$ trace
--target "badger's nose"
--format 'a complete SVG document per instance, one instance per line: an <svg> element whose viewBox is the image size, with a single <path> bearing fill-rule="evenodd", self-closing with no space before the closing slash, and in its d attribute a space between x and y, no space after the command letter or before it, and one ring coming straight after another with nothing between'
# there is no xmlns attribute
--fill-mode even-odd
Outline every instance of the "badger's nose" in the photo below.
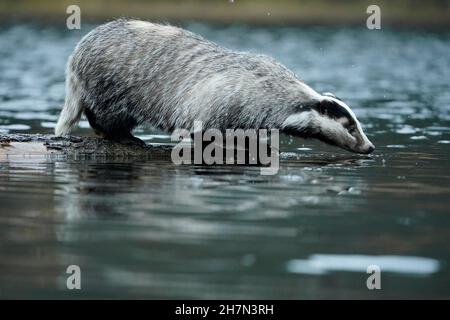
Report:
<svg viewBox="0 0 450 320"><path fill-rule="evenodd" d="M375 149L375 146L371 143L365 148L364 148L363 152L364 154L368 154L372 153Z"/></svg>

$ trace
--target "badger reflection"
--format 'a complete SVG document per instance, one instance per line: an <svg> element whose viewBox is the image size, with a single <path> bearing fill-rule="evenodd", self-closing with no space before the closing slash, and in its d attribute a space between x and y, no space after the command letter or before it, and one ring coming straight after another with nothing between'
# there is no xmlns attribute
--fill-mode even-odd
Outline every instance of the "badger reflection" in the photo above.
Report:
<svg viewBox="0 0 450 320"><path fill-rule="evenodd" d="M365 182L360 178L351 177L348 181L336 181L332 173L326 173L322 170L325 165L351 166L356 167L362 159L347 157L322 158L316 162L310 157L303 159L293 158L286 154L282 156L282 164L279 174L274 176L262 176L258 166L195 166L181 165L177 166L166 160L132 162L134 161L79 161L63 162L55 164L55 180L62 187L55 190L55 204L58 210L68 221L88 217L110 219L150 217L156 215L165 215L186 216L202 214L222 214L237 213L242 217L249 215L262 217L275 214L290 215L300 212L305 204L335 205L341 208L352 206L352 202L339 197L333 197L332 193L342 194L350 191L367 189Z"/></svg>

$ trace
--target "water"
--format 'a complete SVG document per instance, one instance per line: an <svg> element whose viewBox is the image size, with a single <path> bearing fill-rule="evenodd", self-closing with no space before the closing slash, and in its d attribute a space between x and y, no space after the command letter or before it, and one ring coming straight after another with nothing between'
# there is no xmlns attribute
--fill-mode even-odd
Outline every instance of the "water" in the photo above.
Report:
<svg viewBox="0 0 450 320"><path fill-rule="evenodd" d="M334 92L352 107L377 149L371 157L361 157L315 142L282 137L281 169L277 176L260 176L258 168L224 166L220 167L176 166L169 161L69 160L58 158L29 157L13 160L1 159L0 167L0 297L55 298L414 298L450 298L450 176L449 172L450 138L450 32L372 31L360 28L261 28L241 26L222 27L188 23L186 27L228 47L272 55L292 69L316 90ZM92 26L87 26L81 31L69 31L57 26L25 25L0 26L0 132L51 133L64 98L64 65L75 44ZM82 273L82 291L66 290L66 267L73 264L80 266ZM168 135L144 126L135 133L150 143L168 143ZM367 290L368 265L378 265L381 269L381 290ZM85 119L74 134L92 135Z"/></svg>

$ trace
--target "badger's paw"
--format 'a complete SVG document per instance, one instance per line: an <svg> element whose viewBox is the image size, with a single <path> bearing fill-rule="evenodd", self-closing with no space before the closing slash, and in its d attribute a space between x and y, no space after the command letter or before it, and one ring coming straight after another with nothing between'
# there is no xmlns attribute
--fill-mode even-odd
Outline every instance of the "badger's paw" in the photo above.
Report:
<svg viewBox="0 0 450 320"><path fill-rule="evenodd" d="M105 137L105 138L119 143L131 146L135 146L144 147L146 146L146 143L142 140L136 137L131 134L123 136Z"/></svg>

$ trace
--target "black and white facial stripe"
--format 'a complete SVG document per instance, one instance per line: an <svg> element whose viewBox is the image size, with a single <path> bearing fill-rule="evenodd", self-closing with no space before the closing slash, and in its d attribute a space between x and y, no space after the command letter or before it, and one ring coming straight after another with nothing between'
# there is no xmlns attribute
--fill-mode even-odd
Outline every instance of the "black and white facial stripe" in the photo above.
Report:
<svg viewBox="0 0 450 320"><path fill-rule="evenodd" d="M364 133L359 122L351 109L344 103L343 101L328 93L321 96L318 101L310 107L288 117L283 124L284 131L290 134L301 136L305 138L314 138L322 141L326 143L340 147L352 152L367 154L372 152L375 148Z"/></svg>

